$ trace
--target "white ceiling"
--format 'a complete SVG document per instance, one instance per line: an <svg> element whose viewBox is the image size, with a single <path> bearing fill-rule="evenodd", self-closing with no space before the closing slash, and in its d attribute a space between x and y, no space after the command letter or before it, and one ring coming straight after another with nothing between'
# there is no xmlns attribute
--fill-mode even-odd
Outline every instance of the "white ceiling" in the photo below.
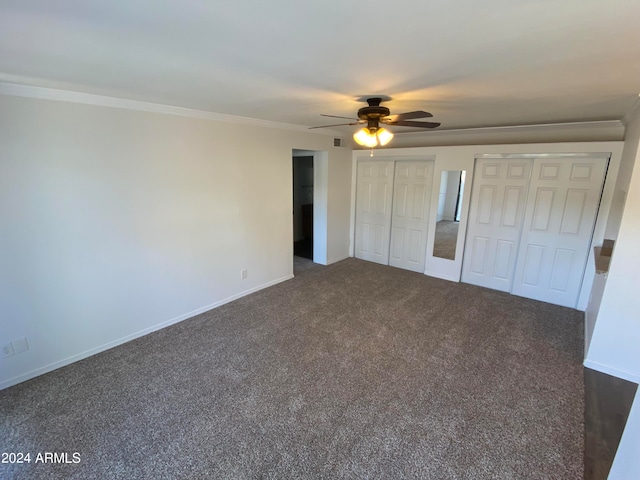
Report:
<svg viewBox="0 0 640 480"><path fill-rule="evenodd" d="M234 0L135 0L131 1L79 0L3 0L0 4L0 81L106 95L305 126L335 123L319 114L355 116L361 96L379 94L391 96L387 105L393 113L415 110L429 110L445 129L622 119L635 103L640 91L640 0L308 0Z"/></svg>

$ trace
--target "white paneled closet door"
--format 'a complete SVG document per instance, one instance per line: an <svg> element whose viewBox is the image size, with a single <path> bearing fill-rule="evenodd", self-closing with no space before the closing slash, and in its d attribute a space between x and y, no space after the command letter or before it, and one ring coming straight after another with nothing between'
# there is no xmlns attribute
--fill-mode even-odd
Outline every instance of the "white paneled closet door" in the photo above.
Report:
<svg viewBox="0 0 640 480"><path fill-rule="evenodd" d="M529 193L512 294L575 308L581 285L599 205L608 158L544 159L535 159Z"/></svg>
<svg viewBox="0 0 640 480"><path fill-rule="evenodd" d="M526 204L532 159L477 159L472 187L472 193L462 269L462 281L468 283L507 292L511 291Z"/></svg>
<svg viewBox="0 0 640 480"><path fill-rule="evenodd" d="M358 163L356 189L356 217L355 240L355 257L361 259L387 265L389 261L389 245L391 222L391 212L394 175L394 161L366 161Z"/></svg>
<svg viewBox="0 0 640 480"><path fill-rule="evenodd" d="M393 188L393 204L392 211L389 265L421 273L425 272L425 263L431 191L433 176L433 162L423 161L398 161L395 166L395 178Z"/></svg>

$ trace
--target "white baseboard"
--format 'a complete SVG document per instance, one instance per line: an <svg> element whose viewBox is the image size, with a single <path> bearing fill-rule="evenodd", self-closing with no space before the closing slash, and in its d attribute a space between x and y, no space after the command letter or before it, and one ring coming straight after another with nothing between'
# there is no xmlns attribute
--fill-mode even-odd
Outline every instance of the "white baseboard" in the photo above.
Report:
<svg viewBox="0 0 640 480"><path fill-rule="evenodd" d="M458 283L460 283L460 279L457 277L453 276L449 276L442 274L438 273L430 272L429 273L425 272L425 275L440 279Z"/></svg>
<svg viewBox="0 0 640 480"><path fill-rule="evenodd" d="M293 278L293 274L291 274L244 291L208 305L136 332L99 346L32 370L9 379L0 382L0 390L7 388L78 361L120 345L153 332L167 327L198 315L255 292L269 287Z"/></svg>
<svg viewBox="0 0 640 480"><path fill-rule="evenodd" d="M583 364L586 367L610 375L635 383L640 384L640 376L636 374L607 365L587 359L586 359Z"/></svg>
<svg viewBox="0 0 640 480"><path fill-rule="evenodd" d="M350 257L349 255L345 255L334 259L329 260L327 263L327 265L333 264L346 259Z"/></svg>

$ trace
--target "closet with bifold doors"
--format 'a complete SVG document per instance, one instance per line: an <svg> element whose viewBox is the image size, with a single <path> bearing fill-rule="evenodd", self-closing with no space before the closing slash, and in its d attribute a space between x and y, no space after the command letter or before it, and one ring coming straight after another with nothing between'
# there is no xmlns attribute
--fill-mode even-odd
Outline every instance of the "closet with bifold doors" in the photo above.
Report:
<svg viewBox="0 0 640 480"><path fill-rule="evenodd" d="M542 301L575 308L577 304L590 247L609 158L603 154L568 154L520 157L508 155L496 156L487 155L476 159L462 269L462 281Z"/></svg>
<svg viewBox="0 0 640 480"><path fill-rule="evenodd" d="M354 257L361 259L423 273L425 269L425 264L433 174L434 160L383 160L361 161L357 163L356 187L355 242Z"/></svg>

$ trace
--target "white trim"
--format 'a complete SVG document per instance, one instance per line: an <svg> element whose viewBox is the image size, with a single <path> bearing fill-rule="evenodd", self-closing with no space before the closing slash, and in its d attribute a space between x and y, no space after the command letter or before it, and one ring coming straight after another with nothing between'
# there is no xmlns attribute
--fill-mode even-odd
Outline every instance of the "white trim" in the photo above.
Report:
<svg viewBox="0 0 640 480"><path fill-rule="evenodd" d="M523 153L519 154L515 153L505 154L480 154L476 155L476 159L507 159L536 158L602 158L611 159L611 152L590 152L588 153Z"/></svg>
<svg viewBox="0 0 640 480"><path fill-rule="evenodd" d="M592 360L586 359L583 364L586 367L610 375L638 384L640 384L640 376L636 374L607 365L596 362Z"/></svg>
<svg viewBox="0 0 640 480"><path fill-rule="evenodd" d="M587 153L593 152L598 153L604 152L608 155L613 154L612 158L619 159L624 141L594 141L533 143L516 144L510 143L500 143L481 145L451 145L416 147L405 147L376 149L374 158L385 159L399 155L408 155L417 157L432 154L437 156L442 155L461 157L472 156L474 159L481 155L490 154L503 154L507 152L518 155L527 154L543 155L548 154L558 155L564 153L574 153L578 152ZM359 160L369 156L369 150L353 150L353 158Z"/></svg>
<svg viewBox="0 0 640 480"><path fill-rule="evenodd" d="M313 253L313 261L318 264L327 265L328 244L328 202L329 180L329 159L327 151L313 151Z"/></svg>
<svg viewBox="0 0 640 480"><path fill-rule="evenodd" d="M439 272L431 272L431 271L428 273L424 272L424 275L431 277L453 282L458 283L460 283L460 278L455 276L446 275Z"/></svg>
<svg viewBox="0 0 640 480"><path fill-rule="evenodd" d="M22 374L4 381L0 382L0 390L7 388L78 361L107 350L118 346L135 339L206 312L247 295L288 280L294 278L293 274L285 276L231 296L219 301L184 314L107 343L55 362L49 364Z"/></svg>
<svg viewBox="0 0 640 480"><path fill-rule="evenodd" d="M346 259L350 257L350 255L345 255L337 258L333 259L327 261L327 265L328 265L339 262Z"/></svg>
<svg viewBox="0 0 640 480"><path fill-rule="evenodd" d="M571 122L523 125L514 125L483 127L452 129L436 129L427 131L401 132L402 136L407 136L416 134L423 135L456 135L478 133L488 134L509 132L514 131L529 131L538 132L548 130L557 130L558 128L571 129L598 128L597 129L614 127L624 128L623 120L605 120L601 121Z"/></svg>
<svg viewBox="0 0 640 480"><path fill-rule="evenodd" d="M431 154L418 156L414 155L399 155L395 154L392 159L385 157L382 161L392 160L395 161L435 161L437 155ZM375 155L372 157L368 156L364 157L357 157L355 161L375 161L378 159Z"/></svg>
<svg viewBox="0 0 640 480"><path fill-rule="evenodd" d="M174 115L223 122L288 130L309 132L309 127L291 124L212 112L169 105L81 92L0 82L0 95L59 101L137 111ZM316 133L324 135L336 136L336 131L325 130Z"/></svg>

